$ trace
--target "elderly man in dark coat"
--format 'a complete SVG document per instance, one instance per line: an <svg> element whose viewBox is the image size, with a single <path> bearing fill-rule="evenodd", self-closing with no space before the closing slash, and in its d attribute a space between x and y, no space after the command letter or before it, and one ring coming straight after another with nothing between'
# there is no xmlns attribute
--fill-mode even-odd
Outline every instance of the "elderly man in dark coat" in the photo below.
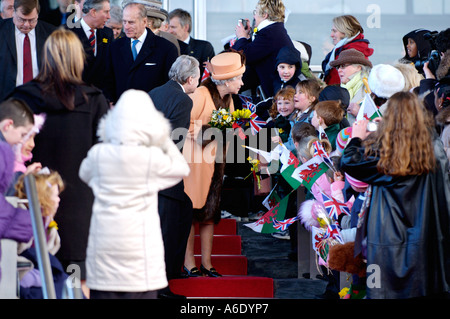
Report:
<svg viewBox="0 0 450 319"><path fill-rule="evenodd" d="M192 99L187 95L193 92L198 85L200 74L199 63L195 58L185 55L181 55L174 63L169 73L170 80L166 84L154 89L149 93L157 109L163 113L170 122L172 127L172 138L175 144L182 150L190 122L190 115L193 104ZM159 211L165 250L166 273L169 280L180 277L185 255L186 246L190 230L192 219L192 203L188 196L184 193L184 184L182 180L180 183L168 189L159 192L158 201ZM159 292L159 298L166 298L177 297L167 288Z"/></svg>

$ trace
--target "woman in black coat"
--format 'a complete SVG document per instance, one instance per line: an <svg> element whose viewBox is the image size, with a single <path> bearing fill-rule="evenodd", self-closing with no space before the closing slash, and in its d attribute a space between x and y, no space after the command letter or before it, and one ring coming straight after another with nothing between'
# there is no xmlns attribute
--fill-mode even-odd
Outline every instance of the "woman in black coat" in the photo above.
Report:
<svg viewBox="0 0 450 319"><path fill-rule="evenodd" d="M35 148L33 152L33 160L41 163L43 167L47 167L60 173L67 187L61 194L61 200L58 212L54 218L58 225L61 241L61 247L56 256L61 262L65 270L71 273L78 269L66 267L73 263L80 266L82 281L84 277L84 264L93 199L92 193L88 186L79 179L78 174L79 166L93 144L97 142L97 127L100 119L108 110L109 104L99 89L82 83L82 74L84 62L83 48L79 39L73 32L65 30L56 30L49 37L44 46L42 66L39 75L32 81L16 88L12 95L17 98L24 100L28 104L35 114L46 113L46 123L35 140Z"/></svg>
<svg viewBox="0 0 450 319"><path fill-rule="evenodd" d="M449 290L450 278L450 184L447 172L449 163L442 146L433 128L432 122L416 96L408 92L401 92L393 95L388 102L382 121L378 124L378 131L368 136L367 129L367 121L358 121L353 125L352 138L346 147L341 162L342 170L357 179L371 185L371 196L367 208L360 216L355 244L355 254L362 252L367 261L367 297L371 299L393 299L436 296L445 294ZM367 239L367 245L361 245L361 239Z"/></svg>
<svg viewBox="0 0 450 319"><path fill-rule="evenodd" d="M255 10L254 9L255 28L252 40L250 36L250 28L246 29L240 23L236 28L236 36L239 38L233 46L233 49L244 52L246 58L247 70L244 76L244 83L250 83L241 90L254 89L260 84L264 94L263 99L276 95L273 85L276 73L276 58L281 48L286 47L295 47L284 26L285 14L285 6L281 0L259 0Z"/></svg>

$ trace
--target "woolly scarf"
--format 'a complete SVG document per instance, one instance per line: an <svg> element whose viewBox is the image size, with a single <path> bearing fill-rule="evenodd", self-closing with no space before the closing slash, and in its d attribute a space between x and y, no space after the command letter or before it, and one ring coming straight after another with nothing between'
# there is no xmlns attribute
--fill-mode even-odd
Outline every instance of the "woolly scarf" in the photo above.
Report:
<svg viewBox="0 0 450 319"><path fill-rule="evenodd" d="M359 91L364 84L362 80L362 71L360 71L352 75L352 76L351 80L345 84L341 84L341 87L347 89L350 95L350 102Z"/></svg>

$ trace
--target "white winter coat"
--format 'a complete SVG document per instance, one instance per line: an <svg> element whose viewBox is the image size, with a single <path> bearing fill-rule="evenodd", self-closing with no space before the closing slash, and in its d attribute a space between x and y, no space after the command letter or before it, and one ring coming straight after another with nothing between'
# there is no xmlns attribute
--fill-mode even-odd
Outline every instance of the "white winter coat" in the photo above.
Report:
<svg viewBox="0 0 450 319"><path fill-rule="evenodd" d="M86 263L87 271L86 285L91 289L109 291L138 292L161 289L168 285L165 272L164 249L159 220L157 195L160 190L171 187L181 181L183 177L189 175L189 168L184 158L170 138L170 125L161 112L156 110L148 94L142 91L130 90L124 93L116 105L105 117L100 124L99 135L102 142L92 147L87 156L82 162L79 173L81 179L91 187L95 196L88 242Z"/></svg>

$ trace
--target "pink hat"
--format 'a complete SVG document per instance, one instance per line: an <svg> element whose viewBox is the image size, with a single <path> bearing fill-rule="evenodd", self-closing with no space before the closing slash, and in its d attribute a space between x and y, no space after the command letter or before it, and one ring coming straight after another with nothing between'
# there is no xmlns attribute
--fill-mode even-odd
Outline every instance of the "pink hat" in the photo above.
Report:
<svg viewBox="0 0 450 319"><path fill-rule="evenodd" d="M241 55L235 52L226 52L217 55L211 59L210 64L207 66L211 73L213 79L218 80L227 80L242 74L245 72L246 68L242 62Z"/></svg>

